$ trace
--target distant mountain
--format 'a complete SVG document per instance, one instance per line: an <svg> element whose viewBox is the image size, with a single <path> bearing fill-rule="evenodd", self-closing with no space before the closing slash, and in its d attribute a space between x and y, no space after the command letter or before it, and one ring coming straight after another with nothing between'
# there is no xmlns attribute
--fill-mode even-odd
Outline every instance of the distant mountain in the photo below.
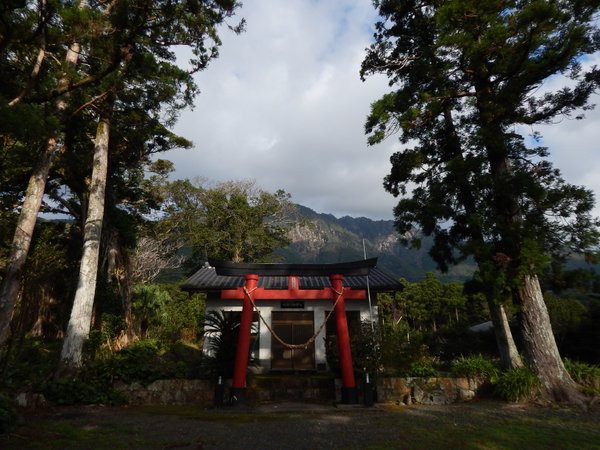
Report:
<svg viewBox="0 0 600 450"><path fill-rule="evenodd" d="M392 220L374 220L363 217L355 218L346 216L339 219L332 215L318 213L307 207L297 205L298 224L289 232L291 243L288 247L275 251L285 262L308 263L330 263L363 259L363 239L364 239L367 257L378 257L378 267L398 277L403 277L411 281L420 280L426 272L436 271L436 263L428 256L428 251L431 246L431 239L424 239L420 249L409 249L401 244ZM446 280L464 280L470 277L476 266L469 264L463 264L453 268L448 274L439 275Z"/></svg>

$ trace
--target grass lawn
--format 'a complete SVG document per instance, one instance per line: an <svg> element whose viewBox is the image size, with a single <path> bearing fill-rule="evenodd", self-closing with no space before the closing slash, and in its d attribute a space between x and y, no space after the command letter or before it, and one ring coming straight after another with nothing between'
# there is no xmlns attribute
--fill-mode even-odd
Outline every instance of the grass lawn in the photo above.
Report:
<svg viewBox="0 0 600 450"><path fill-rule="evenodd" d="M25 417L25 423L14 431L0 437L0 448L13 449L245 449L344 448L391 449L600 449L600 408L596 407L589 411L563 408L544 408L493 402L475 402L461 405L404 407L386 406L370 409L339 409L280 411L275 408L266 411L242 410L204 410L186 406L168 406L108 408L102 407L64 407Z"/></svg>

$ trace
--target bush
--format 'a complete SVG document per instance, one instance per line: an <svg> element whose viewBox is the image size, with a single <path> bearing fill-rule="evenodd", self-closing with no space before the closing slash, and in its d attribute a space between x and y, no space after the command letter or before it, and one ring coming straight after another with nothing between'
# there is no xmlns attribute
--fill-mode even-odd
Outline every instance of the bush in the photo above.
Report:
<svg viewBox="0 0 600 450"><path fill-rule="evenodd" d="M467 328L459 325L449 327L445 327L434 333L427 333L424 337L423 343L428 346L430 354L439 358L441 361L450 363L454 360L463 356L474 356L479 354L488 355L493 355L497 354L497 346L493 331L473 332Z"/></svg>
<svg viewBox="0 0 600 450"><path fill-rule="evenodd" d="M452 362L452 374L457 377L480 378L494 382L500 374L500 370L496 364L491 360L481 355L474 355L472 356L462 356Z"/></svg>
<svg viewBox="0 0 600 450"><path fill-rule="evenodd" d="M582 362L565 359L564 362L565 367L573 379L578 383L582 385L586 388L591 389L593 393L600 394L600 367Z"/></svg>
<svg viewBox="0 0 600 450"><path fill-rule="evenodd" d="M354 366L363 378L366 373L370 374L371 380L377 376L381 363L381 351L380 334L376 325L372 327L370 321L361 321L360 325L351 335L351 349Z"/></svg>
<svg viewBox="0 0 600 450"><path fill-rule="evenodd" d="M48 399L58 404L122 404L126 402L124 396L112 388L115 381L121 381L125 383L139 382L146 385L158 379L189 378L192 374L199 375L199 350L183 344L179 344L166 351L160 348L155 340L148 339L138 341L122 350L91 361L75 376L47 382L43 384L42 391Z"/></svg>
<svg viewBox="0 0 600 450"><path fill-rule="evenodd" d="M196 294L191 296L180 290L178 285L137 285L133 301L133 312L140 329L141 337L153 337L164 343L172 344L180 340L194 341L201 338L204 321L204 296Z"/></svg>
<svg viewBox="0 0 600 450"><path fill-rule="evenodd" d="M26 389L35 388L41 385L52 373L56 365L62 344L62 340L56 339L43 339L37 338L26 338L11 354L7 356L6 366L0 375L0 388L6 391L16 391L20 389Z"/></svg>
<svg viewBox="0 0 600 450"><path fill-rule="evenodd" d="M0 393L0 434L4 433L11 430L16 425L17 421L17 415L12 401L4 394Z"/></svg>
<svg viewBox="0 0 600 450"><path fill-rule="evenodd" d="M43 392L46 398L54 403L62 405L79 404L99 404L118 405L126 403L125 397L120 393L114 390L111 384L98 377L89 378L86 374L82 374L76 377L71 377L63 378L46 383L44 387Z"/></svg>
<svg viewBox="0 0 600 450"><path fill-rule="evenodd" d="M593 383L595 379L600 378L600 367L582 362L565 359L564 362L565 367L573 379L577 382L581 384L588 384Z"/></svg>
<svg viewBox="0 0 600 450"><path fill-rule="evenodd" d="M513 402L517 402L533 398L539 385L539 381L536 375L527 368L516 368L501 373L495 383L495 391L497 395L506 400Z"/></svg>
<svg viewBox="0 0 600 450"><path fill-rule="evenodd" d="M106 357L90 362L85 370L91 377L100 378L111 384L117 380L129 383L136 381L146 385L158 379L173 378L190 378L191 368L183 361L170 359L160 356L163 352L156 341L151 339L138 341L125 348Z"/></svg>
<svg viewBox="0 0 600 450"><path fill-rule="evenodd" d="M167 291L171 299L166 304L161 318L154 335L163 342L175 343L180 340L191 341L196 341L201 339L203 333L204 321L205 300L204 295L196 294L190 296L186 293L180 290L178 285L170 285L161 287Z"/></svg>
<svg viewBox="0 0 600 450"><path fill-rule="evenodd" d="M413 377L433 377L439 374L437 369L436 369L431 361L416 361L411 364L408 370L407 375Z"/></svg>

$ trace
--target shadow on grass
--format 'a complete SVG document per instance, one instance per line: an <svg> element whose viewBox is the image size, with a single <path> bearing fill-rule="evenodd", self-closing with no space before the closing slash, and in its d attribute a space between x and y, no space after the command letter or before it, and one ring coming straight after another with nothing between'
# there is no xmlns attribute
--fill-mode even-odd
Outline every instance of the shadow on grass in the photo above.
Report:
<svg viewBox="0 0 600 450"><path fill-rule="evenodd" d="M422 449L600 449L600 411L584 412L577 410L514 406L497 402L478 403L440 407L390 407L370 409L286 412L267 412L228 410L204 410L188 406L161 406L126 408L104 408L74 409L62 408L46 416L30 416L25 424L13 432L0 437L0 448L17 449L100 449L225 448L239 448L251 436L268 436L261 448L282 448L284 441L286 448L316 448L322 445L322 438L331 439L327 448Z"/></svg>

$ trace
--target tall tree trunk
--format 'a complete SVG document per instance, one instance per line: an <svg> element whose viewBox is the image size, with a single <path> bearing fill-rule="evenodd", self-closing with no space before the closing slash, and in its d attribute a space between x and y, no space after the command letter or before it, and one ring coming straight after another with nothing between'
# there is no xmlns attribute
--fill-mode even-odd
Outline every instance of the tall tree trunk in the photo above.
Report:
<svg viewBox="0 0 600 450"><path fill-rule="evenodd" d="M470 216L476 216L479 212L466 170L460 170L459 167L464 167L465 163L460 140L458 136L449 105L444 108L444 120L446 137L445 141L450 156L455 162L455 171L454 175L459 186L459 197L465 209L466 214ZM493 329L502 365L506 369L522 367L522 362L514 342L503 305L497 302L494 296L494 292L487 287L485 294L493 325ZM472 240L476 248L483 248L486 243L479 221L470 221L469 232ZM486 278L485 269L487 256L480 251L476 251L474 256L482 276ZM456 163L460 163L457 168Z"/></svg>
<svg viewBox="0 0 600 450"><path fill-rule="evenodd" d="M0 287L0 346L4 345L10 330L10 325L14 312L22 279L25 264L30 247L34 229L45 191L45 186L56 151L59 139L58 133L48 139L46 147L30 178L22 207L20 213L12 243L11 250L5 276ZM76 66L81 48L79 43L72 43L67 51L66 58L67 65L71 67ZM60 98L56 103L57 111L61 114L66 110L67 104L65 98ZM59 80L59 88L68 84L66 76Z"/></svg>
<svg viewBox="0 0 600 450"><path fill-rule="evenodd" d="M110 120L104 117L99 119L96 135L94 152L93 167L88 210L84 232L83 254L81 259L78 285L68 326L62 349L59 374L81 366L83 345L89 334L91 324L98 268L101 235L104 212L104 206L108 161L108 151Z"/></svg>
<svg viewBox="0 0 600 450"><path fill-rule="evenodd" d="M136 339L135 328L133 318L131 300L131 296L130 265L120 243L119 234L117 230L113 229L108 240L105 258L106 269L109 280L116 283L119 295L122 300L123 314L125 322L125 329L118 339L118 343L120 347L125 347L130 342Z"/></svg>
<svg viewBox="0 0 600 450"><path fill-rule="evenodd" d="M45 185L56 146L56 140L51 138L41 159L31 175L17 224L11 247L11 251L4 278L0 287L0 347L5 343L10 331L10 327L17 301L26 260L30 247L37 216L43 198Z"/></svg>
<svg viewBox="0 0 600 450"><path fill-rule="evenodd" d="M488 87L477 90L484 93L479 100L479 109L482 114L482 140L486 148L493 180L494 197L492 206L498 218L498 233L501 238L496 256L499 257L497 264L513 270L509 274L509 281L514 285L513 294L520 309L519 322L522 333L527 364L532 371L538 375L542 385L542 394L546 399L567 402L583 406L583 395L577 390L577 386L566 370L557 347L546 306L534 267L529 267L529 273L521 278L516 275L515 268L510 266L517 264L521 256L520 228L522 220L519 205L511 190L512 176L511 161L508 155L504 130L494 121L495 103L487 97Z"/></svg>
<svg viewBox="0 0 600 450"><path fill-rule="evenodd" d="M147 337L148 323L148 319L146 318L142 318L140 324L140 335L141 339L145 339Z"/></svg>
<svg viewBox="0 0 600 450"><path fill-rule="evenodd" d="M541 382L544 396L548 399L573 403L583 406L583 396L579 391L576 384L565 368L559 353L552 330L550 320L543 297L537 275L526 275L517 291L520 307L520 323L524 339L527 344L525 348L525 353L528 364L537 375Z"/></svg>
<svg viewBox="0 0 600 450"><path fill-rule="evenodd" d="M493 325L497 345L499 352L501 364L503 368L508 369L519 368L523 366L521 358L517 350L503 305L492 300L488 300L488 305Z"/></svg>

